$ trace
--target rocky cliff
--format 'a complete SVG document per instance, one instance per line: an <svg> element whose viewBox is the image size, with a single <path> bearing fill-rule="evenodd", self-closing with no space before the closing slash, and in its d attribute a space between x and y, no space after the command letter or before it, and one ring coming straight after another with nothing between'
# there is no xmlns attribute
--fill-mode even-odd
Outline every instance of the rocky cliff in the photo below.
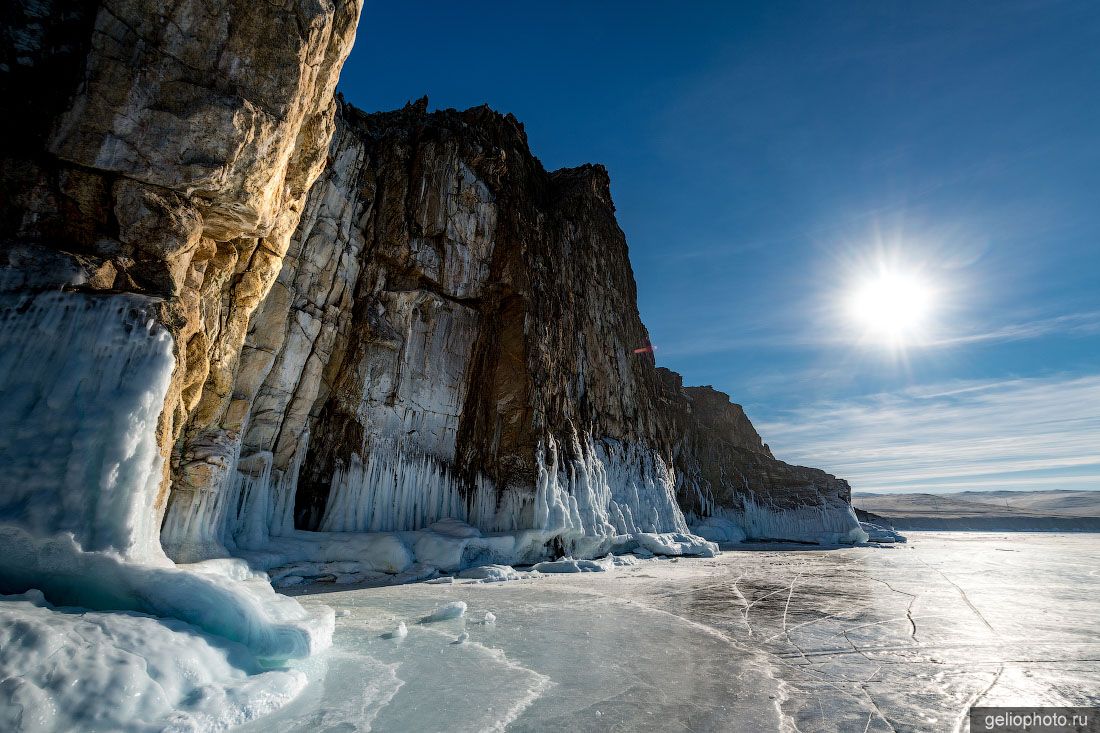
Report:
<svg viewBox="0 0 1100 733"><path fill-rule="evenodd" d="M428 113L425 100L395 112L368 115L342 104L325 172L313 188L276 284L253 318L230 399L237 408L184 449L164 535L165 545L181 560L224 553L217 536L196 537L193 526L226 527L219 539L237 548L263 548L268 532L300 531L416 531L444 518L458 518L488 533L540 528L567 551L607 547L580 539L636 533L685 532L687 520L723 515L756 536L811 540L842 537L857 528L848 508L848 484L822 472L776 461L739 406L711 388L684 388L679 375L655 366L647 332L639 317L626 239L616 223L607 172L600 165L547 172L530 152L521 123L484 107ZM238 467L239 477L213 479L202 463Z"/></svg>
<svg viewBox="0 0 1100 733"><path fill-rule="evenodd" d="M4 6L0 95L16 104L4 117L0 143L0 260L3 292L24 300L36 293L69 293L72 297L50 297L54 308L88 310L119 294L138 296L141 307L170 337L174 366L157 427L157 444L164 468L153 503L153 522L158 525L168 496L170 452L231 411L230 390L250 317L275 280L310 186L324 167L333 124L333 92L341 66L352 44L359 2L286 2L274 4L188 0L164 3L121 0L117 2L29 2Z"/></svg>
<svg viewBox="0 0 1100 733"><path fill-rule="evenodd" d="M641 543L678 552L699 550L687 526L715 516L754 536L800 539L859 539L843 480L775 460L740 408L710 388L684 388L678 375L656 367L640 317L625 237L616 222L607 172L599 165L547 172L530 152L522 124L487 108L428 113L425 100L395 112L368 115L333 100L334 85L353 38L358 2L215 3L204 0L162 2L9 3L4 12L0 92L19 107L5 118L0 151L0 284L4 394L17 394L0 415L5 488L0 499L0 520L38 538L69 532L82 550L110 550L139 561L194 561L240 554L264 569L295 559L354 560L380 539L353 539L364 533L391 533L385 572L405 572L415 563L454 567L483 557L526 562L562 552L589 555ZM419 532L444 520L466 522L458 559L440 560ZM484 538L510 532L511 543Z"/></svg>
<svg viewBox="0 0 1100 733"><path fill-rule="evenodd" d="M334 100L334 88L358 20L359 0L167 0L17 0L0 8L0 96L9 104L0 126L0 611L0 667L19 671L0 697L7 727L224 729L286 705L307 683L306 675L281 664L330 645L336 617L327 606L304 607L272 588L316 579L346 583L401 583L493 563L531 564L562 555L714 555L717 541L756 536L832 542L862 540L842 480L775 461L739 407L709 388L684 388L678 375L655 367L605 169L596 165L547 173L530 151L520 122L486 108L428 113L425 102L370 116ZM547 571L609 568L614 559L543 563ZM475 570L513 578L509 569Z"/></svg>
<svg viewBox="0 0 1100 733"><path fill-rule="evenodd" d="M331 623L276 595L239 563L224 561L200 573L176 569L164 554L158 536L172 485L188 481L187 449L209 424L232 422L231 390L249 323L277 276L310 188L323 169L334 125L333 90L353 38L361 4L354 0L277 0L273 2L29 0L7 3L0 12L0 93L9 105L0 125L0 433L0 594L40 588L52 602L109 610L126 609L182 619L204 630L244 643L258 657L277 659L307 654L329 642Z"/></svg>

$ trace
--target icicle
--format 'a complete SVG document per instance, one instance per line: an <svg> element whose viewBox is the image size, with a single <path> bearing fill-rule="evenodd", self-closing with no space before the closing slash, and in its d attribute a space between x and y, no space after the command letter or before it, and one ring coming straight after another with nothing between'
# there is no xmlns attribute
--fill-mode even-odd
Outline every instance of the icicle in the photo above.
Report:
<svg viewBox="0 0 1100 733"><path fill-rule="evenodd" d="M736 521L742 527L749 538L786 540L827 544L859 544L867 541L867 534L862 530L851 506L842 502L824 502L820 505L788 508L778 508L756 503L752 498L747 498L741 511L721 511L717 515Z"/></svg>

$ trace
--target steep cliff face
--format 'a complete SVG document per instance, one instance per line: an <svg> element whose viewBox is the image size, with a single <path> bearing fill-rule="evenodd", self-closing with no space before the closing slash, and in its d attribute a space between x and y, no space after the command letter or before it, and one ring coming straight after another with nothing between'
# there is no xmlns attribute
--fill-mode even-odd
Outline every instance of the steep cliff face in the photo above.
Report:
<svg viewBox="0 0 1100 733"><path fill-rule="evenodd" d="M261 658L300 656L327 643L325 624L264 586L234 583L251 575L236 563L221 563L221 572L191 573L174 569L160 547L159 533L172 479L181 484L218 469L216 462L194 469L191 445L208 424L234 422L231 393L248 324L277 275L309 189L324 167L333 126L333 89L354 35L360 4L354 1L215 2L208 0L85 2L38 0L5 4L0 42L0 94L14 106L1 118L0 151L0 388L5 397L0 420L0 593L40 588L55 602L174 616L247 645Z"/></svg>
<svg viewBox="0 0 1100 733"><path fill-rule="evenodd" d="M326 171L314 187L276 284L252 321L233 391L232 404L244 406L195 441L238 468L200 485L176 483L163 542L177 558L198 559L237 549L263 550L271 536L302 530L345 532L420 530L443 518L457 518L487 531L544 530L548 554L557 542L573 552L606 550L609 537L634 533L685 532L688 518L727 514L758 536L836 540L857 526L847 506L847 484L823 473L776 461L739 406L710 388L684 388L678 375L655 367L647 331L640 320L625 237L616 223L606 170L596 165L547 173L530 153L521 124L486 108L428 113L424 101L396 112L368 115L342 105ZM806 509L826 519L789 526L759 517Z"/></svg>
<svg viewBox="0 0 1100 733"><path fill-rule="evenodd" d="M14 456L22 445L47 446L11 462L19 479L0 501L0 519L17 518L33 505L37 534L72 530L78 543L144 560L193 561L251 552L276 555L358 553L346 533L418 531L442 519L460 519L485 532L533 532L500 557L531 559L561 551L593 555L641 534L685 537L689 519L726 516L757 536L839 537L853 527L844 481L774 460L740 408L708 388L684 388L676 375L656 368L639 312L625 237L616 222L607 172L599 165L547 172L530 152L521 123L485 108L428 113L425 101L391 113L367 115L342 104L334 122L333 88L354 32L357 2L212 3L205 0L134 2L18 3L6 8L0 92L22 106L4 119L0 283L8 358L3 379L27 398L9 405L3 449ZM66 501L45 501L42 486L62 483L87 465L103 467ZM58 440L66 406L59 394L82 405L74 440ZM405 570L420 555L400 537L385 567ZM807 509L823 516L791 527L765 518ZM51 333L67 333L83 354L50 343ZM272 550L276 537L308 543L311 549ZM57 369L33 370L45 358Z"/></svg>
<svg viewBox="0 0 1100 733"><path fill-rule="evenodd" d="M157 442L162 473L153 502L151 525L157 526L168 496L170 455L210 423L224 420L233 410L229 394L250 317L275 279L310 186L323 167L333 126L333 92L341 65L350 48L359 11L358 2L293 2L271 5L184 0L177 2L27 2L6 5L0 93L19 107L4 116L0 145L0 262L3 288L13 303L36 292L65 290L70 298L55 298L57 308L79 310L106 298L137 299L170 338L174 366L159 420Z"/></svg>
<svg viewBox="0 0 1100 733"><path fill-rule="evenodd" d="M780 508L790 508L819 504L822 500L850 503L850 488L847 483L818 469L790 465L776 459L750 422L741 406L731 402L729 396L710 387L684 387L680 375L667 369L657 368L662 395L661 411L667 422L671 448L675 463L682 475L680 503L685 512L703 516L726 509L742 506L748 501Z"/></svg>

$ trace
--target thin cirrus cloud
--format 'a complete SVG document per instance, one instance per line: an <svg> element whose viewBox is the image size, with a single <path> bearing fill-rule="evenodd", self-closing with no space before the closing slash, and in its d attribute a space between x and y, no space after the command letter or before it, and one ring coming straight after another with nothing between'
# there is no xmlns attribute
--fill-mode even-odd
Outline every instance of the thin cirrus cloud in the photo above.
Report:
<svg viewBox="0 0 1100 733"><path fill-rule="evenodd" d="M1021 323L1010 324L984 331L950 337L930 342L928 346L951 346L971 343L1017 341L1043 337L1050 335L1082 336L1100 333L1100 311L1089 311L1078 313L1073 313Z"/></svg>
<svg viewBox="0 0 1100 733"><path fill-rule="evenodd" d="M928 348L947 348L975 344L1022 341L1053 336L1078 337L1100 334L1100 311L1085 311L996 326L917 341L909 345L911 349ZM665 354L671 356L696 356L724 353L746 348L779 348L849 346L853 340L848 333L824 333L820 331L783 332L778 323L771 329L759 328L753 332L728 335L723 333L696 334L691 338L661 345Z"/></svg>
<svg viewBox="0 0 1100 733"><path fill-rule="evenodd" d="M822 466L850 481L855 490L889 492L942 492L976 490L1100 489L1100 374L993 381L966 381L821 403L785 412L777 419L758 426L776 454L791 462Z"/></svg>

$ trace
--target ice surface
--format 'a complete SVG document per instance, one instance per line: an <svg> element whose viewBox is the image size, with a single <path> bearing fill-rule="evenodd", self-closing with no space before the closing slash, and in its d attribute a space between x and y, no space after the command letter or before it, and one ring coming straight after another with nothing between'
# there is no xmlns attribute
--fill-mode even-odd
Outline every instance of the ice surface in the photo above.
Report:
<svg viewBox="0 0 1100 733"><path fill-rule="evenodd" d="M922 731L955 730L969 704L1098 704L1100 643L1094 624L1100 609L1096 576L1100 552L1093 536L919 534L905 546L817 548L756 544L712 558L652 561L606 573L548 575L501 584L418 585L300 597L304 604L333 603L356 611L337 626L335 654L361 660L364 670L392 669L397 690L380 709L372 692L372 726L378 730L678 730ZM345 708L367 681L360 674L312 673L303 696L268 720L246 726L246 730L313 731L311 716L324 715L328 727L361 725ZM468 618L481 619L488 611L499 617L495 624L473 623L461 618L410 627L400 645L382 636L400 622L414 622L445 602L465 601ZM470 635L464 644L452 644L461 633Z"/></svg>
<svg viewBox="0 0 1100 733"><path fill-rule="evenodd" d="M179 621L157 619L138 614L93 612L84 608L51 608L39 593L32 592L21 596L0 596L0 729L11 731L195 731L220 730L266 715L290 701L306 684L306 675L300 671L263 671L244 647L207 634Z"/></svg>

